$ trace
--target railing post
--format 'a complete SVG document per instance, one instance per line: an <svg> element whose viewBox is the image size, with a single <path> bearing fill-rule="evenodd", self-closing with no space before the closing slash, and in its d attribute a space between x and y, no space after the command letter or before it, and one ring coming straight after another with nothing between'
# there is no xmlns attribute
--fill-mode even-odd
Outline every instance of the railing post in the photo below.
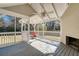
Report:
<svg viewBox="0 0 79 59"><path fill-rule="evenodd" d="M4 45L5 43L5 34L3 34L4 40Z"/></svg>
<svg viewBox="0 0 79 59"><path fill-rule="evenodd" d="M4 44L6 44L6 34L4 34Z"/></svg>
<svg viewBox="0 0 79 59"><path fill-rule="evenodd" d="M0 38L0 44L2 44L2 39L1 35L2 37L1 33L0 36L1 40Z"/></svg>
<svg viewBox="0 0 79 59"><path fill-rule="evenodd" d="M1 45L2 43L2 34L0 35L1 37Z"/></svg>

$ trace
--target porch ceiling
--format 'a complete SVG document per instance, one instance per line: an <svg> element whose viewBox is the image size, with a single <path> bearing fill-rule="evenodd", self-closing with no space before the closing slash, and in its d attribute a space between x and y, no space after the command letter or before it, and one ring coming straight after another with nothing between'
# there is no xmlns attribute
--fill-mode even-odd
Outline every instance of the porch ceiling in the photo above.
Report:
<svg viewBox="0 0 79 59"><path fill-rule="evenodd" d="M57 19L61 17L64 13L68 6L68 4L64 3L63 4L61 3L55 4L57 3L32 3L28 4L17 4L16 6L16 4L9 6L11 5L5 6L0 7L6 10L18 13L23 15L28 16L30 17L31 21L30 23L34 23L38 22L37 23L45 21L49 21ZM7 4L6 3L6 5L7 5ZM36 21L36 20L37 20L38 21Z"/></svg>
<svg viewBox="0 0 79 59"><path fill-rule="evenodd" d="M24 4L22 5L18 5L9 7L5 7L2 9L4 9L18 13L28 16L31 16L33 12L34 13L36 12L31 8L29 4Z"/></svg>
<svg viewBox="0 0 79 59"><path fill-rule="evenodd" d="M17 5L21 5L25 3L0 3L0 8L7 7L16 6Z"/></svg>

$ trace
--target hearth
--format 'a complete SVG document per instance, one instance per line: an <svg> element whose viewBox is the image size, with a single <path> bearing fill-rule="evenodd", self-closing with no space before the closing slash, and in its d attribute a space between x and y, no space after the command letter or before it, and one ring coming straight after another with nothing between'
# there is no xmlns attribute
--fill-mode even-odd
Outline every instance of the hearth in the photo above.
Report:
<svg viewBox="0 0 79 59"><path fill-rule="evenodd" d="M79 39L73 37L67 36L66 37L66 44L74 48L79 50Z"/></svg>

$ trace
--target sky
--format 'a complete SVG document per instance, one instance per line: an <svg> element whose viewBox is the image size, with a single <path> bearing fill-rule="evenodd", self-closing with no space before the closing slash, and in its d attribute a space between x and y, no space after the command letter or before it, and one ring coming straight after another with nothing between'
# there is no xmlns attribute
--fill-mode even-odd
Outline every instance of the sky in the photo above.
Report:
<svg viewBox="0 0 79 59"><path fill-rule="evenodd" d="M6 27L11 24L11 22L13 18L14 17L10 16L5 15L4 17L3 15L3 19L5 27Z"/></svg>

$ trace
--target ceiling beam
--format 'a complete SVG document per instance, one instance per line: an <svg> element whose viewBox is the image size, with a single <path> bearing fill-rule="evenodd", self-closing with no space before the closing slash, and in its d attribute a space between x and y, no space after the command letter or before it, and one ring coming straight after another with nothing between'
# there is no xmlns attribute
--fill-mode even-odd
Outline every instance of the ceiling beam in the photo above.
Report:
<svg viewBox="0 0 79 59"><path fill-rule="evenodd" d="M43 21L43 16L42 18L41 14L37 13L37 11L35 11L36 13L34 14L39 15L39 16ZM30 6L31 7L35 10L31 5L32 4L29 4ZM33 13L32 17L34 15Z"/></svg>
<svg viewBox="0 0 79 59"><path fill-rule="evenodd" d="M51 19L44 7L42 3L40 3L41 7L45 10L44 11L48 17L50 19Z"/></svg>
<svg viewBox="0 0 79 59"><path fill-rule="evenodd" d="M58 19L60 19L68 7L69 3L65 3L63 4L67 4L65 5L62 4L61 6L61 2L60 5L57 6L58 9L56 9L56 7L54 3L52 3L52 7L53 6ZM64 7L61 7L62 5ZM59 6L60 6L60 7L59 8Z"/></svg>
<svg viewBox="0 0 79 59"><path fill-rule="evenodd" d="M42 8L44 9L44 12L45 12L49 19L54 19L49 17L48 13L46 11L44 7L45 7L40 4ZM39 14L39 13L36 12L35 14L32 15L33 16L33 15L39 15L40 18L43 19L43 16L41 15L42 13ZM31 4L30 5L31 7L35 10L34 8L31 6ZM49 13L52 13L52 12L49 12ZM51 21L51 20L50 21Z"/></svg>
<svg viewBox="0 0 79 59"><path fill-rule="evenodd" d="M57 18L59 18L58 14L55 7L53 3L52 4L52 5L54 9L55 15L56 13Z"/></svg>

